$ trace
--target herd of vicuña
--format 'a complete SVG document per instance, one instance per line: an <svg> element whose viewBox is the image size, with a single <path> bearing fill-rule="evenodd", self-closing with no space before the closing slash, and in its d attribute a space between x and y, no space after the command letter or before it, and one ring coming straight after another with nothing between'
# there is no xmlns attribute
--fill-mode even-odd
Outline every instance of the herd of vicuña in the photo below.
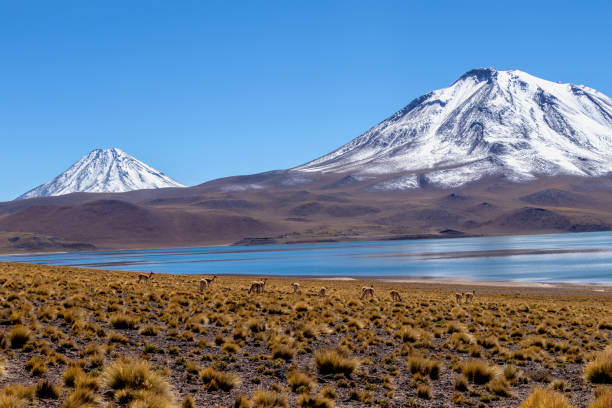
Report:
<svg viewBox="0 0 612 408"><path fill-rule="evenodd" d="M472 290L468 292L459 292L455 293L455 299L458 304L465 303L467 304L472 302L476 292ZM265 292L265 286L268 278L264 278L259 281L252 281L248 293L255 293L257 294ZM212 286L213 281L218 277L214 275L210 278L202 278L199 282L199 289L201 293L206 289ZM362 287L360 299L374 298L376 296L374 288L369 286ZM139 273L137 279L138 283L144 282L147 283L151 280L152 272L148 274ZM392 289L390 292L390 296L393 301L401 302L402 298L397 290ZM300 284L294 281L291 285L293 293L299 293L301 288ZM323 297L327 296L327 289L324 287L320 287L317 293L318 296Z"/></svg>
<svg viewBox="0 0 612 408"><path fill-rule="evenodd" d="M475 294L474 290L467 292L455 293L455 298L457 303L461 305L463 298L465 301L463 302L467 304L472 302L474 298Z"/></svg>

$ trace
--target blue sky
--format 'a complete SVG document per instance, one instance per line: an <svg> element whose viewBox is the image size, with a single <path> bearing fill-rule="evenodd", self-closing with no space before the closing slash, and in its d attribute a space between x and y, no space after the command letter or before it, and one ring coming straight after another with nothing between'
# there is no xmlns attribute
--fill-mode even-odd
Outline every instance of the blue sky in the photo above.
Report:
<svg viewBox="0 0 612 408"><path fill-rule="evenodd" d="M214 178L293 167L337 148L429 90L446 87L467 70L479 66L522 70L550 80L585 84L612 96L612 5L603 1L576 2L554 1L470 2L344 1L16 1L0 0L0 134L2 145L0 160L0 200L9 200L57 175L93 148L119 147L186 185L195 185Z"/></svg>

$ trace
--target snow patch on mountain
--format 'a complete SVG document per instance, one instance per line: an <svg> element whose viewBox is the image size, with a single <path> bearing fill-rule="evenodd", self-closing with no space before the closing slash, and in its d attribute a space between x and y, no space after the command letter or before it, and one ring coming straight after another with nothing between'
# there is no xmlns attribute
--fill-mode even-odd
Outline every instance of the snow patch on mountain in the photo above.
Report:
<svg viewBox="0 0 612 408"><path fill-rule="evenodd" d="M543 175L561 175L599 176L612 171L612 99L587 86L551 82L517 70L503 71L482 68L467 72L449 87L433 91L414 100L404 108L355 139L331 153L294 169L305 172L325 172L375 175L418 171L429 182L440 186L453 187L477 180L487 175L502 175L513 181L524 181Z"/></svg>
<svg viewBox="0 0 612 408"><path fill-rule="evenodd" d="M250 183L246 184L232 184L220 187L218 191L227 192L238 192L250 190L257 190L262 189L265 187L263 185L254 183Z"/></svg>
<svg viewBox="0 0 612 408"><path fill-rule="evenodd" d="M420 187L418 176L414 174L409 174L381 182L374 185L373 188L377 190L402 190L415 189Z"/></svg>
<svg viewBox="0 0 612 408"><path fill-rule="evenodd" d="M153 189L169 187L184 187L184 185L174 180L163 173L149 166L118 148L110 149L97 149L84 156L67 170L48 182L31 190L16 199L24 199L45 196L54 196L67 194L75 192L123 192L142 189Z"/></svg>

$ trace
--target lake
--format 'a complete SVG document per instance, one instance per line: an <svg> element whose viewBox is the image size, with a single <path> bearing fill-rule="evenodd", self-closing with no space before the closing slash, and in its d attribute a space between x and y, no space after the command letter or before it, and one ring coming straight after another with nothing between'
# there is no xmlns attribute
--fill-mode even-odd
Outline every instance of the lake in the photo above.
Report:
<svg viewBox="0 0 612 408"><path fill-rule="evenodd" d="M557 282L589 284L612 284L612 232L566 234L387 241L251 246L237 246L142 250L100 251L0 256L0 261L21 262L146 272L185 274L255 274L315 277L372 277L406 279L462 279L480 281Z"/></svg>

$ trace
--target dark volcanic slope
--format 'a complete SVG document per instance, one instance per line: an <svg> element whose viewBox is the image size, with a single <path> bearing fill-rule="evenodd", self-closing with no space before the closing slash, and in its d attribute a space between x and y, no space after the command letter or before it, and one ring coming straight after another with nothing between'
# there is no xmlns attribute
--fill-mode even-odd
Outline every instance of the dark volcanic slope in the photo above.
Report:
<svg viewBox="0 0 612 408"><path fill-rule="evenodd" d="M612 224L612 181L610 177L592 178L566 177L544 178L528 183L510 183L501 178L489 178L454 190L429 187L415 190L387 191L373 188L381 179L357 178L339 174L318 175L279 171L215 180L192 188L148 190L114 194L77 194L0 203L0 250L7 252L35 250L108 249L246 243L273 243L402 238L425 236L449 236L442 231L453 231L453 236L472 235L593 231L608 230Z"/></svg>

